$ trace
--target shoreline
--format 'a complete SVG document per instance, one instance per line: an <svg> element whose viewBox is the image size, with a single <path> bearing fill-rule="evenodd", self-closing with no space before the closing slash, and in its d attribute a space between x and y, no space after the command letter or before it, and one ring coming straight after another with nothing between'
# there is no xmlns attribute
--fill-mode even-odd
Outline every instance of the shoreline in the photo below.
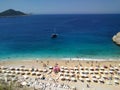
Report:
<svg viewBox="0 0 120 90"><path fill-rule="evenodd" d="M59 60L62 61L60 60L65 61L63 60L68 61L120 61L120 58L58 58L48 57L42 58L44 57L40 58L34 58L36 57L32 58L13 58L15 59L12 58L0 59L0 63L2 61L27 61L40 60L38 61L45 60Z"/></svg>

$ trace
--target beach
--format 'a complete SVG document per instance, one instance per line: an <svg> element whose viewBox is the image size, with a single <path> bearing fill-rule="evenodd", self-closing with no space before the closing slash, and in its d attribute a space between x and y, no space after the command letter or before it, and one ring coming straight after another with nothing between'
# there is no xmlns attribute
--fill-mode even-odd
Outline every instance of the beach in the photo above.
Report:
<svg viewBox="0 0 120 90"><path fill-rule="evenodd" d="M15 76L22 77L26 77L24 76L34 79L32 78L36 78L41 81L40 82L44 83L43 85L39 85L41 84L39 83L38 87L46 85L49 83L51 85L46 86L46 88L45 90L119 90L120 86L119 84L120 82L120 61L118 60L109 60L105 59L101 60L83 60L77 59L79 60L70 58L66 60L67 59L51 59L53 58L40 59L38 58L34 60L19 60L15 61L15 60L4 61L0 61L0 74L4 74L3 75L7 73L10 74L14 74ZM61 70L56 73L54 70L55 65L57 67ZM45 79L41 79L41 76L44 75ZM29 88L35 88L35 86L31 87ZM24 81L27 81L27 79L24 79ZM37 89L39 90L43 90L44 89ZM33 71L31 70L34 69ZM61 84L61 88L60 86ZM19 72L20 71L22 72Z"/></svg>

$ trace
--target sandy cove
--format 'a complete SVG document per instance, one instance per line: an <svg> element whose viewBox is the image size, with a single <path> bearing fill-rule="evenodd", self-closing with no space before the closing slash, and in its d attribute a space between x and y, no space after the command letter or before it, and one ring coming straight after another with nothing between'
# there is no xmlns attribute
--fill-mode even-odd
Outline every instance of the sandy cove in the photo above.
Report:
<svg viewBox="0 0 120 90"><path fill-rule="evenodd" d="M25 68L32 68L43 69L47 67L52 66L54 67L57 63L59 67L63 66L68 68L73 67L78 67L80 71L80 67L87 68L94 67L92 68L98 67L96 66L102 67L106 66L107 68L106 70L110 69L110 67L118 67L118 71L120 70L119 63L120 65L120 61L104 61L106 60L100 61L87 61L83 60L85 61L79 60L65 60L49 59L45 59L41 60L25 60L19 61L21 60L15 61L16 60L10 61L0 61L0 66L9 67L20 68L21 66L25 66ZM118 84L116 84L112 81L111 85L109 82L110 82L109 80L105 80L105 83L95 82L91 81L90 83L87 82L85 78L84 77L84 82L79 81L81 80L78 80L78 78L76 82L70 81L63 80L65 81L60 80L60 77L57 81L57 82L62 84L63 83L72 87L76 87L77 90L103 90L101 89L106 90L119 90L120 88L120 84L116 85ZM59 75L59 73L56 74L52 71L53 72L45 77L53 77L51 78L56 79ZM112 75L113 76L118 75L116 76L120 79L120 75L114 73L115 72L116 72L115 70ZM107 76L111 76L111 74L107 74ZM120 83L120 80L118 80L117 79L118 83ZM88 87L87 88L87 83L90 86ZM63 90L65 89L61 89L59 90ZM34 77L36 77L35 75ZM50 90L49 88L48 90ZM51 90L53 90L52 88Z"/></svg>

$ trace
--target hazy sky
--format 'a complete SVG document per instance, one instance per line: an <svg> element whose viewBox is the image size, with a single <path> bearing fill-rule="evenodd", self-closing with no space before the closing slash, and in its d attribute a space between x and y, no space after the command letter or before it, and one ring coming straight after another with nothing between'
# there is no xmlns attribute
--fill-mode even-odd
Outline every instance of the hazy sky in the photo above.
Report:
<svg viewBox="0 0 120 90"><path fill-rule="evenodd" d="M72 14L77 13L79 14L83 13L81 14L88 13L120 13L120 0L0 0L0 12L5 10L8 9L13 9L18 10L29 13L38 14L70 14L68 13Z"/></svg>

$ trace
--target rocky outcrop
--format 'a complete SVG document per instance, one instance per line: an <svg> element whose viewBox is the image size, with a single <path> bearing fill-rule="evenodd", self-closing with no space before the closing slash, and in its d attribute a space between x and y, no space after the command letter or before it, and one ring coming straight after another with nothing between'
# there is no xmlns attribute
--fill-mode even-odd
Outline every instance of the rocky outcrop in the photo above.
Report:
<svg viewBox="0 0 120 90"><path fill-rule="evenodd" d="M14 10L13 9L9 9L0 13L0 17L3 16L1 17L12 16L19 16L28 15L24 13L23 12Z"/></svg>
<svg viewBox="0 0 120 90"><path fill-rule="evenodd" d="M118 45L120 45L120 32L117 33L117 34L112 37L113 42L114 42Z"/></svg>

